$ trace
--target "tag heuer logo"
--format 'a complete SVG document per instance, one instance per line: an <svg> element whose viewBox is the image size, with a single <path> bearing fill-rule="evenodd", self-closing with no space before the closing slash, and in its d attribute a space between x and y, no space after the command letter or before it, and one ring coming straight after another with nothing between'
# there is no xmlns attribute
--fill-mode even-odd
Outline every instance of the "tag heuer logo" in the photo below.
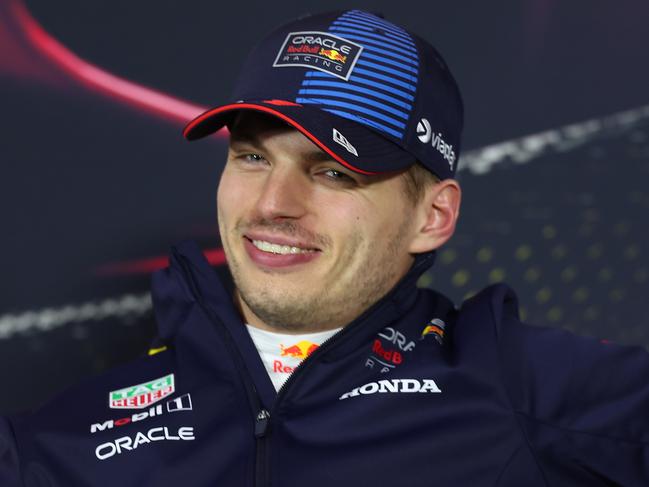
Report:
<svg viewBox="0 0 649 487"><path fill-rule="evenodd" d="M109 407L113 409L142 409L147 407L174 393L175 392L174 375L169 373L169 375L147 382L131 386L118 390L109 392Z"/></svg>
<svg viewBox="0 0 649 487"><path fill-rule="evenodd" d="M348 80L363 48L360 44L355 43L346 39L326 32L314 31L294 32L288 34L276 57L273 67L305 67L329 73L344 80Z"/></svg>

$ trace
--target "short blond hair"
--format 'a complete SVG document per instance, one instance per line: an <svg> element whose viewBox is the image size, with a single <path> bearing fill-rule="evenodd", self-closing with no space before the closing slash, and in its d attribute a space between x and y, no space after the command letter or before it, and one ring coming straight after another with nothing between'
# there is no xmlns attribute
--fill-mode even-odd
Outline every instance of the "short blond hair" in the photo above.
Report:
<svg viewBox="0 0 649 487"><path fill-rule="evenodd" d="M409 202L414 205L418 203L424 195L427 188L439 182L440 180L436 175L426 168L419 162L415 162L408 170L403 173L404 181L404 192Z"/></svg>

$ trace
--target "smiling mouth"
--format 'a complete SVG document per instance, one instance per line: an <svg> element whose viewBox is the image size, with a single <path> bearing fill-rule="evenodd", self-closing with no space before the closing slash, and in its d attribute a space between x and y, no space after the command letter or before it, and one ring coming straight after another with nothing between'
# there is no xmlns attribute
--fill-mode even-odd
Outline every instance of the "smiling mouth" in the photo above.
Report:
<svg viewBox="0 0 649 487"><path fill-rule="evenodd" d="M268 241L248 239L256 248L264 252L281 255L300 254L308 254L312 253L317 252L317 249L313 249L303 248L293 246L276 244Z"/></svg>

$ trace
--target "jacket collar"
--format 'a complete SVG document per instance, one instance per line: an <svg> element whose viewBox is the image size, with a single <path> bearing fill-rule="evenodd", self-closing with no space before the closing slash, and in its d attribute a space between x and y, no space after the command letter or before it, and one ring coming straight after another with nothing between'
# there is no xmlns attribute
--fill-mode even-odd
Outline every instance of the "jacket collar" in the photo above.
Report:
<svg viewBox="0 0 649 487"><path fill-rule="evenodd" d="M167 341L173 339L182 324L182 316L187 312L185 308L192 305L197 301L210 308L218 315L235 339L239 338L248 333L242 325L242 319L234 306L232 297L215 271L207 261L198 245L192 241L184 241L172 248L169 268L156 272L153 278L153 296L160 340ZM347 353L359 341L376 334L388 323L398 320L414 303L417 297L416 284L418 279L435 261L435 251L427 253L417 255L412 266L405 276L382 298L345 327L340 334L345 336L345 340L336 340L337 346L331 349L332 357ZM438 294L439 299L447 299Z"/></svg>

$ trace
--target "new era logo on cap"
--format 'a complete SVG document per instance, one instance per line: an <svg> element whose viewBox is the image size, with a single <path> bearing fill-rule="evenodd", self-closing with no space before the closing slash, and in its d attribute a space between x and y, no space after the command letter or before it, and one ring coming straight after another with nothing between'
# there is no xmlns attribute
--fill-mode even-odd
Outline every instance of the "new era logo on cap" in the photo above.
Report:
<svg viewBox="0 0 649 487"><path fill-rule="evenodd" d="M358 157L358 153L356 149L336 128L333 128L333 140L344 147L347 151L354 155Z"/></svg>
<svg viewBox="0 0 649 487"><path fill-rule="evenodd" d="M454 176L460 151L460 137L463 120L462 100L456 83L441 56L427 41L378 15L360 10L330 12L301 18L281 26L259 42L246 59L232 98L239 102L226 104L204 113L188 124L184 133L191 140L202 137L219 129L231 121L234 111L252 110L277 117L298 130L332 158L351 170L367 175L404 170L418 162L442 179Z"/></svg>

